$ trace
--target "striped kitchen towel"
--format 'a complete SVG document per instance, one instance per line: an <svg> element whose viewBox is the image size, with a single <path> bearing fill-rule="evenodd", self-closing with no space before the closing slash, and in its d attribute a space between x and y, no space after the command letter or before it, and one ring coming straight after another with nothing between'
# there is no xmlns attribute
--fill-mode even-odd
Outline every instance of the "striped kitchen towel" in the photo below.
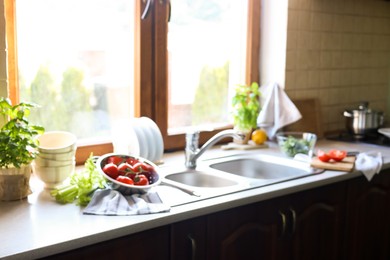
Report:
<svg viewBox="0 0 390 260"><path fill-rule="evenodd" d="M136 194L124 196L119 192L115 190L107 189L95 191L92 198L90 202L84 210L82 214L99 215L119 216L134 215L148 214L155 213L166 212L170 211L170 206L163 203L159 196L157 192L149 191L144 194Z"/></svg>

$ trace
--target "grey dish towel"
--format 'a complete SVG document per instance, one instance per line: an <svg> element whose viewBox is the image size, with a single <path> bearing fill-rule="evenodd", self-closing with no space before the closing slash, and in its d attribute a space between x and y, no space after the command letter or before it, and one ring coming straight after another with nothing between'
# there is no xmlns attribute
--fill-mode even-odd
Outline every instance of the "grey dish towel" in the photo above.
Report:
<svg viewBox="0 0 390 260"><path fill-rule="evenodd" d="M83 212L84 214L99 215L121 216L132 215L148 214L155 213L166 212L170 210L170 206L164 204L161 200L157 192L150 191L144 194L136 194L125 196L118 191L109 189L99 190L95 191L91 200Z"/></svg>

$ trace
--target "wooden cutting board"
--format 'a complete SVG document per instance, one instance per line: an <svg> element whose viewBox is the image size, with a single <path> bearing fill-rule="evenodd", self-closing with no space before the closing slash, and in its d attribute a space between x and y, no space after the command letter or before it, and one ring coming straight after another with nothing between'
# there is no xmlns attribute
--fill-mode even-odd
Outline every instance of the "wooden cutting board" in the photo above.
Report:
<svg viewBox="0 0 390 260"><path fill-rule="evenodd" d="M354 165L356 158L355 156L349 156L345 158L340 162L336 162L332 161L328 162L324 162L320 161L317 157L312 158L311 167L322 169L340 171L345 171L349 172L353 170L354 169Z"/></svg>
<svg viewBox="0 0 390 260"><path fill-rule="evenodd" d="M317 134L318 139L323 137L323 133L321 108L319 99L313 98L308 98L306 99L294 99L292 100L295 105L301 113L302 117L301 119L291 124L284 127L283 131L288 131L311 132Z"/></svg>
<svg viewBox="0 0 390 260"><path fill-rule="evenodd" d="M249 144L238 144L233 142L227 143L229 144L223 145L222 144L221 149L226 150L246 150L259 149L266 148L270 147L266 143L259 145L254 144L253 141L250 140L248 143Z"/></svg>

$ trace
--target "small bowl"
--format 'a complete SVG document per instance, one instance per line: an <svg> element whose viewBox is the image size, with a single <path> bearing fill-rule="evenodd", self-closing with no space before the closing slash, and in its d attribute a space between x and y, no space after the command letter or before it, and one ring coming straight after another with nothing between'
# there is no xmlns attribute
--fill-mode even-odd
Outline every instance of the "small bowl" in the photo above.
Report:
<svg viewBox="0 0 390 260"><path fill-rule="evenodd" d="M68 160L56 160L44 158L38 155L37 155L34 161L37 166L48 167L54 167L65 166L73 164L75 164L75 156Z"/></svg>
<svg viewBox="0 0 390 260"><path fill-rule="evenodd" d="M279 147L284 154L289 157L293 157L297 154L305 154L311 157L313 156L314 148L317 140L317 136L313 133L303 132L281 132L276 134L276 136Z"/></svg>
<svg viewBox="0 0 390 260"><path fill-rule="evenodd" d="M50 167L46 167L40 166L34 163L33 164L33 171L36 176L43 182L44 182L46 188L51 189L65 181L73 172L75 169L75 164L67 165L68 166Z"/></svg>
<svg viewBox="0 0 390 260"><path fill-rule="evenodd" d="M72 160L75 156L75 151L70 152L58 153L50 153L39 151L39 152L38 156L41 158L47 160L45 159L60 161L67 161Z"/></svg>
<svg viewBox="0 0 390 260"><path fill-rule="evenodd" d="M109 185L112 189L117 190L124 195L139 194L143 194L147 192L152 188L160 184L162 180L161 174L157 165L150 161L146 159L141 157L122 154L113 153L109 153L102 156L98 157L96 164L98 170L108 181ZM118 181L105 174L102 168L107 164L108 158L113 156L120 157L125 161L128 159L134 159L147 164L153 167L154 171L150 174L149 181L152 181L152 183L148 185L142 185L144 186L126 184Z"/></svg>
<svg viewBox="0 0 390 260"><path fill-rule="evenodd" d="M53 154L59 153L74 152L76 149L76 143L77 139L75 135L69 132L63 131L49 131L38 137L39 144L38 151L40 152L51 153L55 153Z"/></svg>

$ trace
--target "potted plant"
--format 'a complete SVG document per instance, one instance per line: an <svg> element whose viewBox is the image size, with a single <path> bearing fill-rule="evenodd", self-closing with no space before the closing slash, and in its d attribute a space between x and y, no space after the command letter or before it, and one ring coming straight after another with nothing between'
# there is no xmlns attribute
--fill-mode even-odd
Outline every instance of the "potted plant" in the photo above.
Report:
<svg viewBox="0 0 390 260"><path fill-rule="evenodd" d="M12 105L11 101L7 98L0 97L0 113L3 125L0 130L0 200L15 200L25 198L30 192L29 181L31 173L31 164L38 152L38 141L37 137L44 132L44 128L36 125L31 125L27 119L32 108L37 107L35 104L22 102L16 105Z"/></svg>
<svg viewBox="0 0 390 260"><path fill-rule="evenodd" d="M257 128L257 118L259 114L261 108L260 103L260 94L259 87L258 83L254 82L250 85L239 85L236 87L234 95L232 99L232 110L233 124L235 129L240 132L246 136L245 140L241 141L236 139L233 141L245 144L247 143L250 137L253 130Z"/></svg>

